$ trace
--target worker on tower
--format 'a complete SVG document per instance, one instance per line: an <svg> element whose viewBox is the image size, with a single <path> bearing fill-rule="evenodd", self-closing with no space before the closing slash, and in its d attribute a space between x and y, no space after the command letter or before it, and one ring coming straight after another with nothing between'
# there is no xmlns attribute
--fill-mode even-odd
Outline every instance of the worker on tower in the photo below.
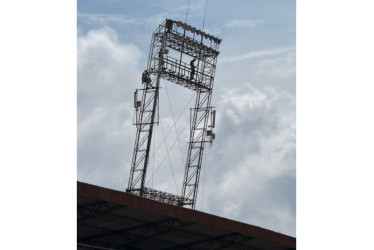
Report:
<svg viewBox="0 0 374 250"><path fill-rule="evenodd" d="M166 29L167 34L168 32L169 34L172 29L173 25L173 21L169 19L166 20L166 25L165 26L167 30Z"/></svg>
<svg viewBox="0 0 374 250"><path fill-rule="evenodd" d="M151 79L147 70L143 70L145 71L142 74L142 84L146 83L147 84L146 87L149 88L154 88L151 84Z"/></svg>
<svg viewBox="0 0 374 250"><path fill-rule="evenodd" d="M164 65L163 56L164 52L163 54L162 48L160 48L159 53L159 64L161 64L162 69L164 69Z"/></svg>
<svg viewBox="0 0 374 250"><path fill-rule="evenodd" d="M191 81L193 79L195 72L195 67L194 63L196 60L196 58L192 58L194 59L190 61L191 70L190 79Z"/></svg>

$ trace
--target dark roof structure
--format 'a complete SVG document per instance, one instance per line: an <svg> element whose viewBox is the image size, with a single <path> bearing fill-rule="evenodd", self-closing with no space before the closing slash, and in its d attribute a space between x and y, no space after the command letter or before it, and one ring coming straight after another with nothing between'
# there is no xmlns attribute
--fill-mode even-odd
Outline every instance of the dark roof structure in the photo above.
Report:
<svg viewBox="0 0 374 250"><path fill-rule="evenodd" d="M296 249L296 238L292 237L254 226L205 213L159 202L122 192L84 183L78 181L77 186L77 241L78 249L255 249L283 250L290 249Z"/></svg>

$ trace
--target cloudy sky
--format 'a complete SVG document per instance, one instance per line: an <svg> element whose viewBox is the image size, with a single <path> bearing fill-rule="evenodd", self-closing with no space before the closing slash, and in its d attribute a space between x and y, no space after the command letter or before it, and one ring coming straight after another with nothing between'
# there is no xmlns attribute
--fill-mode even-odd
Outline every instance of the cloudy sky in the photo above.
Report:
<svg viewBox="0 0 374 250"><path fill-rule="evenodd" d="M292 236L296 235L296 5L294 0L255 1L239 0L235 1L215 0L208 3L205 24L205 31L222 39L215 78L212 105L217 109L216 138L212 146L206 147L201 176L196 209L205 212L254 225ZM123 191L127 188L136 130L133 121L133 93L136 88L141 88L140 79L142 71L146 68L152 33L166 18L185 21L188 1L152 1L148 0L134 1L101 0L89 1L77 0L77 65L78 129L77 176L80 181ZM194 92L162 80L160 98L160 125L156 127L153 149L158 151L149 163L147 186L175 194L181 193L188 138L189 107L194 105ZM190 0L187 23L201 29L203 25L206 0ZM177 119L176 128L172 126ZM166 144L162 143L164 134Z"/></svg>

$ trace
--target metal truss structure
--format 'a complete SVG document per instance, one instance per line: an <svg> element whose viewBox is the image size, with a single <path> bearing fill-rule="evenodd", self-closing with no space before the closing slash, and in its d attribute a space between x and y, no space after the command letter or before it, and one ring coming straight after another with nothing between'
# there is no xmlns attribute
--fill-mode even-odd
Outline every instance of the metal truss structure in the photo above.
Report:
<svg viewBox="0 0 374 250"><path fill-rule="evenodd" d="M146 219L139 219L124 215L122 211L123 207L102 201L79 206L77 210L78 218L77 217L78 231L82 232L77 238L77 242L78 249L140 249L139 245L146 246L150 249L225 249L235 246L236 249L241 249L260 250L257 248L246 245L255 238L232 232L228 232L222 235L212 236L200 232L191 231L191 227L198 227L197 223L174 218L167 217L163 219L159 219L151 222ZM185 238L194 239L187 243L183 244L175 244L170 243L169 236L174 239ZM95 221L105 221L104 226L91 225ZM115 225L120 228L112 229L108 228L108 225Z"/></svg>
<svg viewBox="0 0 374 250"><path fill-rule="evenodd" d="M77 250L118 249L150 249L154 250L173 249L232 249L255 250L292 250L296 249L296 238L278 233L259 227L197 211L154 201L146 198L119 191L77 181Z"/></svg>
<svg viewBox="0 0 374 250"><path fill-rule="evenodd" d="M211 105L211 100L218 53L221 40L183 22L167 19L153 32L147 69L150 74L152 87L145 85L145 88L136 90L134 100L134 107L136 111L135 120L137 131L127 192L144 197L175 205L195 207L197 193L205 143L213 141L215 134L211 131L214 127L215 111ZM160 85L160 79L164 79L191 90L196 91L195 107L191 109L190 120L190 137L183 185L182 196L172 195L145 187L146 174L150 155L151 142L154 124L158 123L157 111ZM195 57L194 67L189 62ZM143 96L138 101L138 95Z"/></svg>

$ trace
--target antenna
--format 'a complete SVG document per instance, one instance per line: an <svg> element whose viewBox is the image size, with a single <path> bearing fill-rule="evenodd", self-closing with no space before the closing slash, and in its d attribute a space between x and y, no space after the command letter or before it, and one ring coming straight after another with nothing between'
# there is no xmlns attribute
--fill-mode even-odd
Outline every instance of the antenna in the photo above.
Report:
<svg viewBox="0 0 374 250"><path fill-rule="evenodd" d="M134 94L134 103L136 118L135 124L137 129L127 192L147 198L174 205L185 206L195 209L201 167L205 143L210 142L214 136L212 129L208 129L208 119L210 114L214 129L215 117L215 109L212 113L211 101L217 60L219 53L219 45L222 40L180 21L167 19L153 32L147 69L150 75L149 84L144 84L144 89L137 89ZM195 106L190 110L190 135L184 176L182 196L171 194L145 187L145 183L154 124L157 124L156 113L158 105L160 78L196 92ZM142 93L142 101L137 101L138 92Z"/></svg>
<svg viewBox="0 0 374 250"><path fill-rule="evenodd" d="M212 112L212 116L211 120L212 118L212 123L211 127L214 128L215 126L215 120L216 114L216 110L213 110Z"/></svg>

